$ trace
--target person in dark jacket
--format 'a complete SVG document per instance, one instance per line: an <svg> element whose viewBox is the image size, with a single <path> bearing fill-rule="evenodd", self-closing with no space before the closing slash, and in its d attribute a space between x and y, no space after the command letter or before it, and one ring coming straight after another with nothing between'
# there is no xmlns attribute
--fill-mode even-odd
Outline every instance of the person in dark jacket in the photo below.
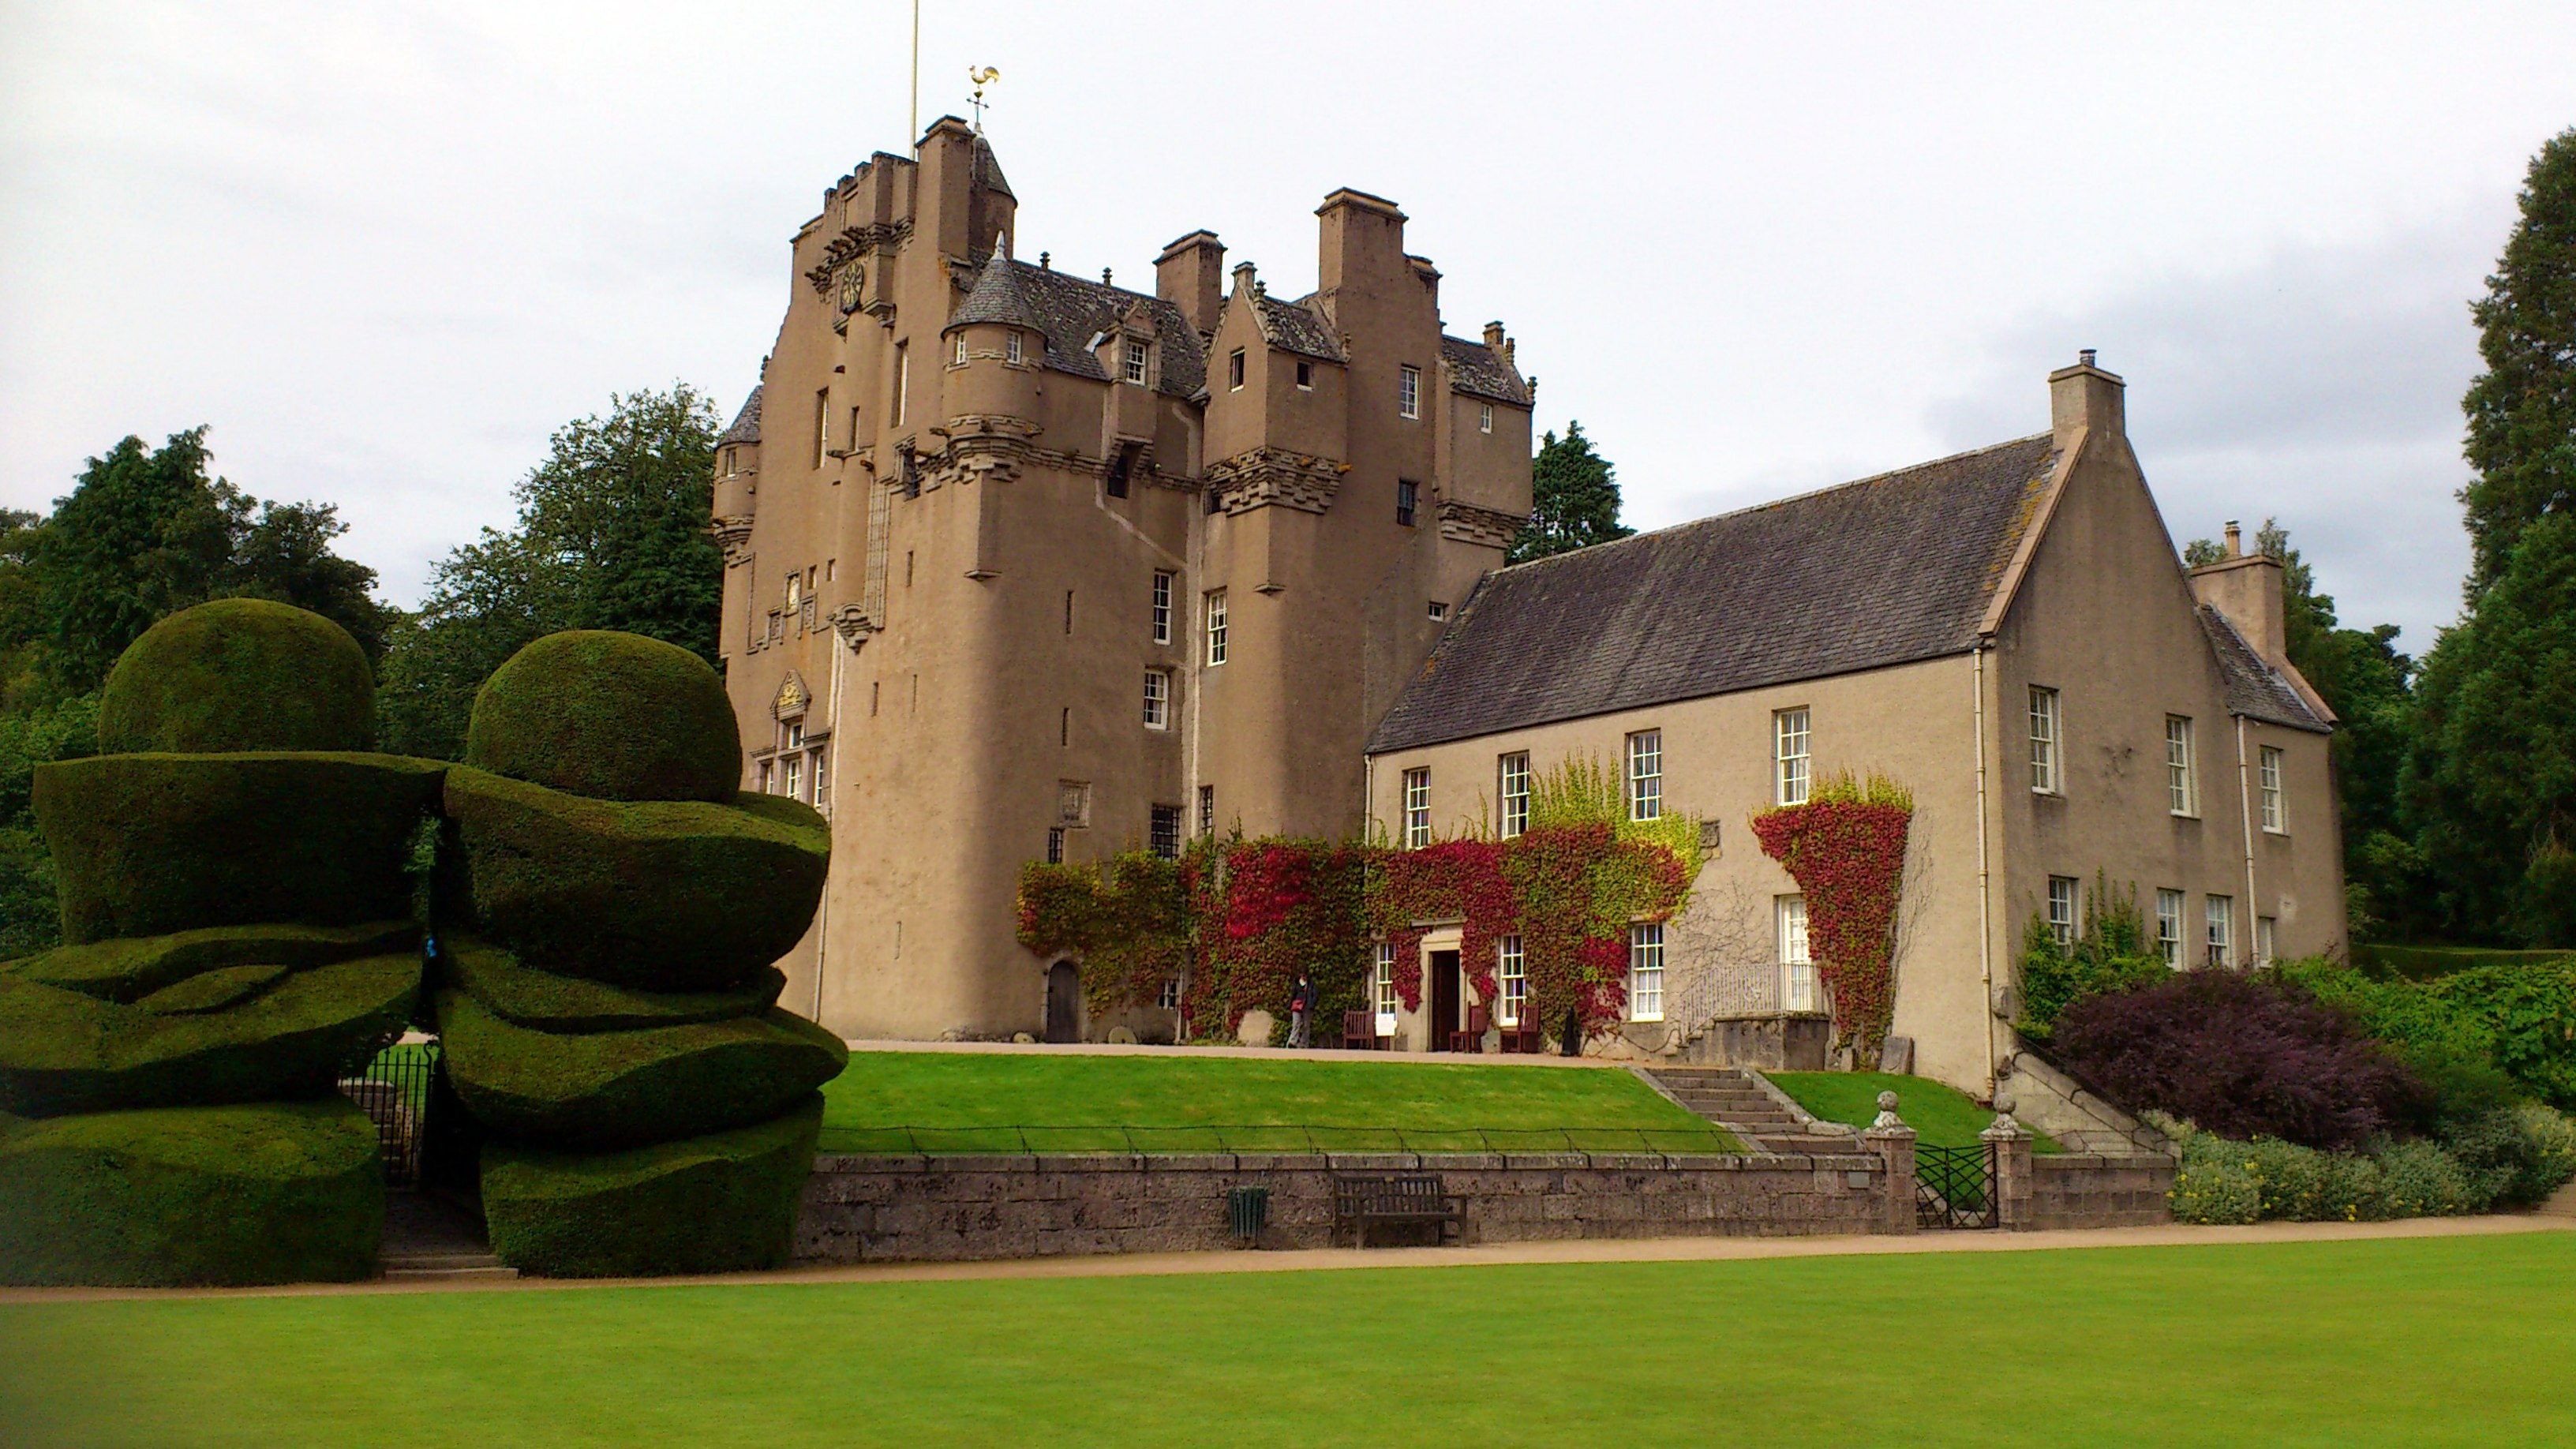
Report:
<svg viewBox="0 0 2576 1449"><path fill-rule="evenodd" d="M1292 990L1290 1001L1291 1015L1291 1028L1287 1045L1294 1049L1304 1049L1310 1045L1311 1018L1317 1002L1318 993L1308 976L1301 971Z"/></svg>

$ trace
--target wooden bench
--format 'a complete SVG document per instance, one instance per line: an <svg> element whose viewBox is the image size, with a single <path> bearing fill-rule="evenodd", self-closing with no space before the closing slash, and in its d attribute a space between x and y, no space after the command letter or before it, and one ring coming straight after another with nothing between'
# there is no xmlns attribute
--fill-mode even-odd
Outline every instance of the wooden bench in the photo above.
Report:
<svg viewBox="0 0 2576 1449"><path fill-rule="evenodd" d="M1442 1243L1446 1242L1453 1226L1460 1242L1464 1242L1466 1221L1464 1197L1445 1194L1437 1174L1407 1173L1375 1174L1338 1174L1334 1176L1336 1235L1345 1224L1356 1230L1356 1246L1365 1249L1368 1225L1372 1223L1439 1223Z"/></svg>

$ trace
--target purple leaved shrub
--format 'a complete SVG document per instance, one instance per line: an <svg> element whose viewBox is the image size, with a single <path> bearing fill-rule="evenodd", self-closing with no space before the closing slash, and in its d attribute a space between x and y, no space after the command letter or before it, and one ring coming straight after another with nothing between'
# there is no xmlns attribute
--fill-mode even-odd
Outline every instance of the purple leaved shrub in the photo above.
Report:
<svg viewBox="0 0 2576 1449"><path fill-rule="evenodd" d="M2054 1026L2052 1056L2132 1111L2161 1110L2226 1138L2270 1137L2314 1148L2351 1149L2422 1114L2423 1089L2411 1072L2345 1013L2273 974L2212 968L2184 971L2141 987L2083 998L2066 1007Z"/></svg>

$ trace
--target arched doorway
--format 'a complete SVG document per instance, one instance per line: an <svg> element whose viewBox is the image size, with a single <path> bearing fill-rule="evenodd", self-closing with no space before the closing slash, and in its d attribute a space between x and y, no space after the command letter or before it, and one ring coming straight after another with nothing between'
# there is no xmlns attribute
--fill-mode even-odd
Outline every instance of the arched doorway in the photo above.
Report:
<svg viewBox="0 0 2576 1449"><path fill-rule="evenodd" d="M1047 970L1045 1041L1052 1043L1073 1043L1081 1040L1081 991L1078 968L1070 960L1059 960Z"/></svg>

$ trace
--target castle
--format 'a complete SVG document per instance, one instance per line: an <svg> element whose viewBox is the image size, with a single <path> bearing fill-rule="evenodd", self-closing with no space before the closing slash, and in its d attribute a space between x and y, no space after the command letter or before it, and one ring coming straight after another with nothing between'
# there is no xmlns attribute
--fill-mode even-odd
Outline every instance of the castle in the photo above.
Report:
<svg viewBox="0 0 2576 1449"><path fill-rule="evenodd" d="M1320 206L1318 290L1281 301L1204 230L1164 248L1150 297L1017 258L1014 200L985 138L943 118L909 160L880 153L837 184L795 239L789 306L759 387L719 446L715 510L727 564L722 650L747 750L745 787L806 798L836 820L830 879L815 927L785 961L791 1004L852 1037L1169 1035L1174 1001L1096 1020L1082 1006L1078 961L1041 959L1015 943L1014 891L1024 862L1178 850L1187 834L1373 835L1404 847L1463 832L1510 836L1536 774L1569 757L1611 761L1632 814L1677 810L1702 821L1706 864L1686 912L1632 927L1627 1021L1587 1050L1777 1067L1826 1065L1823 1007L1796 882L1744 838L1743 822L1839 772L1891 772L1916 801L1896 951L1898 1063L1987 1095L2015 1068L2016 960L2033 921L2068 941L2111 890L2134 890L2154 948L2176 967L2338 950L2344 943L2339 831L2327 749L2334 717L2285 656L2281 566L2234 543L2220 563L2185 569L2126 435L2124 382L2086 355L2047 378L2047 431L1803 496L1505 569L1504 549L1531 510L1531 392L1499 323L1472 341L1443 333L1432 263L1406 253L1394 204L1344 189ZM1475 1003L1454 923L1423 922L1420 1006L1398 1002L1386 947L1370 989L1384 1045L1437 1051L1473 1021L1514 1019L1508 959L1493 1003Z"/></svg>
<svg viewBox="0 0 2576 1449"><path fill-rule="evenodd" d="M834 185L794 239L788 305L758 388L718 445L714 513L727 567L721 651L748 752L745 787L811 800L837 822L830 878L815 928L786 960L788 1003L849 1036L1069 1035L1085 1030L1072 964L1035 962L1013 939L1017 874L1029 859L1089 860L1139 846L1173 853L1191 831L1344 836L1364 828L1366 740L1530 511L1531 392L1499 323L1473 341L1444 334L1434 265L1404 251L1404 214L1390 201L1345 188L1320 205L1318 290L1294 301L1276 298L1206 230L1180 236L1157 258L1151 295L1023 260L1013 196L988 141L957 118L940 119L909 158L879 153Z"/></svg>

